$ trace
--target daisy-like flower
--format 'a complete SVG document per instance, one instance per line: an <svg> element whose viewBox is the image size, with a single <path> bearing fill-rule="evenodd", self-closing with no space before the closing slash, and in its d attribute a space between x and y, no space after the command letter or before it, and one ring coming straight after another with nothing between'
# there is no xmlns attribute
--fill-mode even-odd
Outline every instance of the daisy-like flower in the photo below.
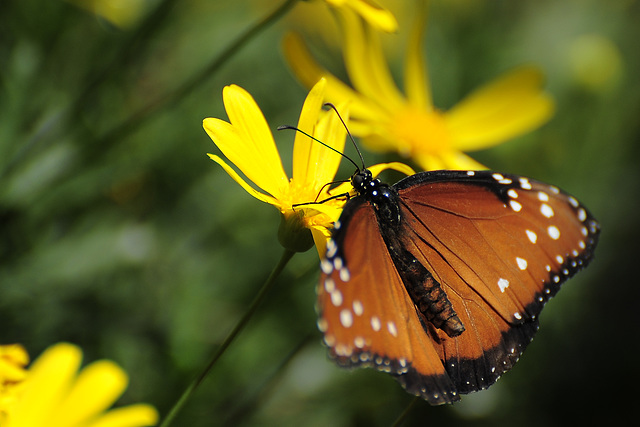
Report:
<svg viewBox="0 0 640 427"><path fill-rule="evenodd" d="M275 206L283 214L279 234L280 243L286 248L298 252L306 251L315 243L320 255L324 256L327 241L333 224L339 217L345 198L335 198L322 203L314 203L347 192L349 187L341 186L329 192L327 184L333 181L342 157L339 153L343 151L346 135L344 127L335 113L321 110L324 98L325 80L320 80L310 91L304 103L297 127L333 148L336 152L300 133L296 133L294 140L292 178L288 178L285 172L271 132L261 111L249 93L236 85L226 86L223 91L223 99L229 122L214 118L205 119L202 126L224 155L251 181L262 191L257 190L238 174L227 162L217 155L209 154L210 158L220 165L228 174L250 194L259 200ZM375 174L390 168L409 174L414 173L408 166L396 163L371 166L371 171ZM346 122L348 116L346 106L341 103L338 108Z"/></svg>
<svg viewBox="0 0 640 427"><path fill-rule="evenodd" d="M380 151L394 151L411 158L424 170L445 169L486 169L483 165L462 152L489 148L532 130L546 122L553 113L553 101L542 89L542 73L535 67L521 67L505 75L474 92L448 111L440 111L433 106L426 68L422 55L421 42L426 24L426 11L417 14L416 23L410 34L405 62L405 96L395 85L385 58L378 34L371 30L354 14L341 9L338 14L345 40L343 55L346 68L353 86L345 84L317 63L298 34L290 33L284 37L284 50L287 61L298 79L307 87L322 77L327 79L327 100L335 103L349 101L351 116L350 129L353 134L361 137L368 148Z"/></svg>
<svg viewBox="0 0 640 427"><path fill-rule="evenodd" d="M5 427L37 427L44 426L67 427L134 427L155 425L159 417L154 407L144 404L136 404L111 410L107 410L125 390L128 380L126 373L113 362L105 360L95 362L85 367L78 373L83 353L77 346L61 342L49 348L36 360L28 370L23 370L28 361L28 355L21 346L0 346L0 379L3 383L3 388L0 398L4 400L4 405L0 406L0 426Z"/></svg>

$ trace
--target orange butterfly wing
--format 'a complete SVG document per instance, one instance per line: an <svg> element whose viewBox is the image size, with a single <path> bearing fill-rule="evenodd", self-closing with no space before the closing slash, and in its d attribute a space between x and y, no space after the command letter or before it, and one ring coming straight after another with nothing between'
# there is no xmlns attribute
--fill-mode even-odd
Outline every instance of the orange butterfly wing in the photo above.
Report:
<svg viewBox="0 0 640 427"><path fill-rule="evenodd" d="M434 326L417 308L399 274L383 237L388 231L379 223L372 205L364 196L351 200L346 208L322 266L323 272L319 288L320 316L319 325L332 356L343 366L372 366L395 375L408 391L420 395L433 404L458 400L458 394L476 391L491 385L516 362L538 329L537 317L546 301L557 292L562 283L590 261L598 236L598 224L577 200L554 187L516 176L485 172L461 172L445 171L416 174L396 184L402 220L390 243L399 242L440 284L466 330L457 336L451 336Z"/></svg>
<svg viewBox="0 0 640 427"><path fill-rule="evenodd" d="M339 365L349 367L370 366L382 371L394 374L407 390L426 399L433 404L458 400L455 388L447 376L439 355L433 345L431 336L426 333L414 306L394 266L378 228L375 215L367 202L356 206L349 218L349 222L340 226L349 228L341 235L345 238L329 244L328 256L320 263L323 273L318 287L319 315L318 325L330 350L330 355ZM350 269L349 265L360 266L357 270Z"/></svg>

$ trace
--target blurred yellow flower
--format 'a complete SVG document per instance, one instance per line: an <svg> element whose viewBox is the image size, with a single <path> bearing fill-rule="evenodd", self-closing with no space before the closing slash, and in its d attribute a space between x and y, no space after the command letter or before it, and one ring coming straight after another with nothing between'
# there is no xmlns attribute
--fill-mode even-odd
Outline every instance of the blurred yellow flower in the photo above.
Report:
<svg viewBox="0 0 640 427"><path fill-rule="evenodd" d="M366 147L380 151L395 151L412 159L425 170L446 169L484 169L486 168L462 152L489 148L532 130L546 122L552 115L554 108L552 98L542 90L543 76L535 67L520 67L474 92L448 111L440 111L433 106L428 78L421 46L426 23L426 11L417 12L416 24L411 29L405 61L405 95L396 87L386 62L378 34L370 29L355 14L342 10L338 14L344 37L343 54L346 68L353 86L345 84L317 63L298 34L289 32L283 40L286 59L296 76L307 87L322 77L327 79L327 99L331 102L350 102L351 119L350 129L354 135L361 136Z"/></svg>
<svg viewBox="0 0 640 427"><path fill-rule="evenodd" d="M329 199L331 195L326 184L333 181L342 157L339 153L343 151L346 136L346 132L336 113L322 111L326 81L320 80L312 88L304 102L297 127L333 148L336 152L298 132L294 140L292 178L287 177L272 134L262 113L255 101L247 91L235 85L224 87L223 99L229 122L214 118L205 119L202 126L224 155L251 181L263 191L256 190L231 167L227 162L217 155L209 154L210 158L222 166L225 171L252 196L279 209L283 217L280 240L285 248L300 252L309 249L314 242L319 253L323 257L333 222L339 218L344 202L344 198L336 198L323 203L307 203ZM388 164L369 168L376 174L385 169L392 168L405 173L413 173L406 165ZM348 119L347 106L342 104L337 107L346 123ZM336 195L346 191L344 186L331 193ZM308 240L303 237L310 229L311 235ZM298 231L302 238L292 237Z"/></svg>
<svg viewBox="0 0 640 427"><path fill-rule="evenodd" d="M147 9L149 3L148 0L67 0L74 4L105 19L115 26L122 28L127 28L133 26L141 17Z"/></svg>
<svg viewBox="0 0 640 427"><path fill-rule="evenodd" d="M109 410L108 409L126 389L128 378L125 372L113 362L105 360L95 362L87 366L78 373L82 357L82 351L72 344L60 343L49 348L37 359L27 371L22 370L28 359L26 352L19 346L0 346L0 379L4 383L0 399L9 398L4 406L0 406L0 426L5 427L38 427L42 426L65 427L134 427L155 425L159 419L155 408L145 404L136 404ZM17 376L7 376L7 363L13 366L13 372L24 373ZM12 384L8 384L7 378L14 378Z"/></svg>
<svg viewBox="0 0 640 427"><path fill-rule="evenodd" d="M364 19L368 24L377 29L388 32L393 32L397 30L397 21L391 12L375 2L374 0L325 0L325 2L335 8L341 8L352 11Z"/></svg>

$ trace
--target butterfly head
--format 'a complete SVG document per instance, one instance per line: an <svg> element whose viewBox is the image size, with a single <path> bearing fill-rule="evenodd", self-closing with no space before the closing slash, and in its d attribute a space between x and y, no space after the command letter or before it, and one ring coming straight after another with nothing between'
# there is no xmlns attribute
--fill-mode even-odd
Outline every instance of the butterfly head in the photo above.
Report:
<svg viewBox="0 0 640 427"><path fill-rule="evenodd" d="M372 174L369 169L365 169L357 170L352 176L350 180L353 187L356 191L360 195L364 194L368 192L374 180Z"/></svg>

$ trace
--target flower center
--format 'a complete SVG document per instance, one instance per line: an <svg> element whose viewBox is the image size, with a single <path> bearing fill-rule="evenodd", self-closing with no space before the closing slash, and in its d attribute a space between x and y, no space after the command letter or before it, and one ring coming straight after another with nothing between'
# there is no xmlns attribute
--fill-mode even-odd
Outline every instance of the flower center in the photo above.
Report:
<svg viewBox="0 0 640 427"><path fill-rule="evenodd" d="M450 139L450 134L442 114L436 110L430 112L409 106L398 113L392 122L394 127L391 131L396 134L398 139L400 153L406 156L410 156L417 152L437 154L450 150L451 146Z"/></svg>

